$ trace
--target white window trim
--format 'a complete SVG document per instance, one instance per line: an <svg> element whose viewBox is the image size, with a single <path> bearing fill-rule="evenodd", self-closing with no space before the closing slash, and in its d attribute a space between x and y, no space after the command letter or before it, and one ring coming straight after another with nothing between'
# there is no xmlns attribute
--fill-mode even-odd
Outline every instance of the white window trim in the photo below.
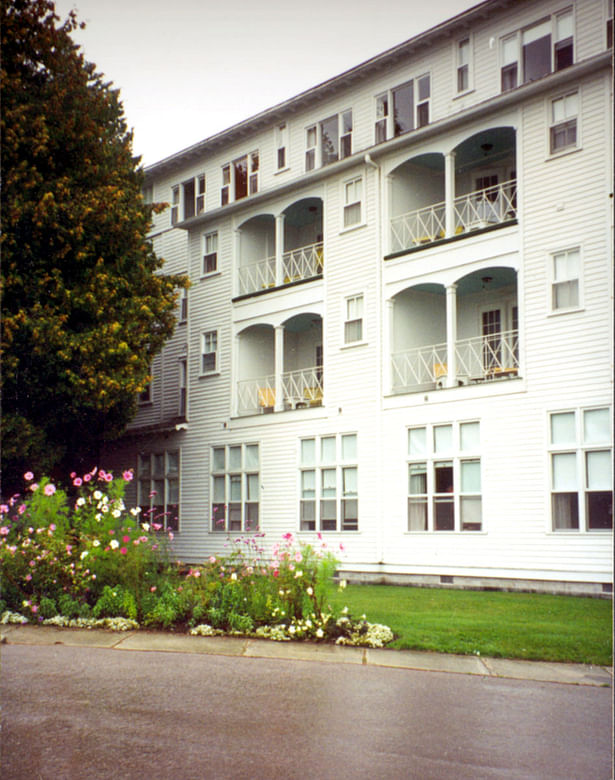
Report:
<svg viewBox="0 0 615 780"><path fill-rule="evenodd" d="M202 331L200 341L199 366L199 377L205 377L217 375L220 373L220 334L218 329L210 329L212 330ZM203 371L203 356L206 354L215 354L215 368L207 371ZM216 337L216 350L213 352L205 352L205 338L214 333Z"/></svg>
<svg viewBox="0 0 615 780"><path fill-rule="evenodd" d="M273 154L274 158L273 170L275 175L281 173L290 169L289 158L289 142L290 132L288 122L279 122L274 129L274 150ZM280 167L278 164L278 151L283 147L285 151L285 165ZM282 145L280 145L280 141L283 141Z"/></svg>
<svg viewBox="0 0 615 780"><path fill-rule="evenodd" d="M409 78L387 89L376 94L373 101L374 109L373 134L374 140L374 144L387 142L394 138L413 133L433 123L432 110L432 102L433 96L432 91L433 83L432 72L427 70ZM413 129L395 136L395 131L394 92L404 86L411 83L413 86ZM378 142L376 138L376 125L378 121L377 114L377 100L383 96L387 96L388 112L386 119L386 137L384 141ZM428 99L420 102L418 92L418 82L425 77L429 77L430 89ZM426 125L419 125L418 118L418 112L419 104L427 103L429 116L428 121Z"/></svg>
<svg viewBox="0 0 615 780"><path fill-rule="evenodd" d="M213 535L218 536L222 534L254 532L260 527L262 520L261 513L262 499L261 482L262 474L261 443L257 441L248 441L238 443L211 445L209 455L210 460L209 477L209 525L208 532ZM214 481L216 477L224 479L225 495L224 514L224 527L214 528L213 506L214 502ZM228 528L230 517L229 507L230 503L241 503L241 530ZM248 529L246 522L246 504L258 504L258 527ZM247 478L256 474L258 478L258 500L248 500ZM241 501L231 501L231 476L241 476ZM238 470L231 468L229 461L229 450L236 447L241 449L241 466ZM246 449L251 446L257 447L258 453L258 463L255 467L251 467L246 464L245 455ZM225 470L215 470L214 451L219 449L224 450L225 462Z"/></svg>
<svg viewBox="0 0 615 780"><path fill-rule="evenodd" d="M180 289L178 303L179 307L178 320L178 325L183 325L187 323L188 316L189 310L188 289L184 287Z"/></svg>
<svg viewBox="0 0 615 780"><path fill-rule="evenodd" d="M548 280L547 301L547 311L549 317L555 317L578 312L584 311L584 278L583 270L584 266L583 251L582 245L568 245L552 250L548 255L547 263L548 261L547 276ZM577 249L579 253L578 295L578 304L574 306L558 308L553 308L553 285L555 284L554 263L554 256Z"/></svg>
<svg viewBox="0 0 615 780"><path fill-rule="evenodd" d="M344 296L342 300L342 315L341 349L350 349L367 344L366 335L366 319L365 315L366 307L366 297L364 291L360 291L353 294ZM348 319L348 305L350 301L358 298L362 298L361 327L361 339L354 341L346 341L346 324L357 321Z"/></svg>
<svg viewBox="0 0 615 780"><path fill-rule="evenodd" d="M473 33L468 32L468 34L460 38L456 39L453 43L453 73L454 99L462 97L474 91L474 38ZM460 67L459 62L459 46L464 40L468 40L469 44L468 59L468 85L466 89L462 90L458 90L458 72Z"/></svg>
<svg viewBox="0 0 615 780"><path fill-rule="evenodd" d="M485 514L485 493L483 476L482 423L479 419L465 419L456 421L447 421L406 426L406 441L405 470L406 487L405 534L413 536L420 535L440 536L461 535L479 536L487 533ZM453 502L454 530L436 530L433 507L436 494L434 482L434 466L436 462L453 461ZM414 463L426 463L427 510L428 530L412 530L408 529L409 466ZM481 530L462 530L461 525L461 499L463 495L481 495ZM478 461L480 465L481 488L479 493L461 493L461 463L465 461ZM433 441L435 428L452 425L452 437L453 443L450 452L436 453ZM479 443L476 449L461 450L461 425L476 422L479 426ZM409 432L413 429L425 429L428 442L424 455L412 455L409 450Z"/></svg>
<svg viewBox="0 0 615 780"><path fill-rule="evenodd" d="M545 159L547 161L559 158L582 151L582 124L581 119L582 113L581 109L582 95L580 86L575 86L567 89L563 92L548 97L545 104L546 120L546 126L547 130L545 142L546 142ZM576 143L573 145L569 145L555 151L551 151L551 129L560 123L554 123L552 119L552 108L554 101L564 98L575 93L577 94L576 135Z"/></svg>
<svg viewBox="0 0 615 780"><path fill-rule="evenodd" d="M340 234L346 233L366 226L366 195L365 191L366 187L365 175L361 173L345 180L340 185L341 190L340 199L342 205L341 212L341 223ZM346 203L346 185L361 181L361 195L360 200ZM359 204L360 212L359 221L345 227L344 223L346 208L358 204Z"/></svg>
<svg viewBox="0 0 615 780"><path fill-rule="evenodd" d="M332 113L317 121L305 126L304 131L304 171L307 173L338 162L343 159L347 159L354 154L353 143L355 117L351 107L347 107L337 112ZM338 127L338 158L328 163L323 164L322 157L323 150L322 143L322 124L333 117L337 117ZM343 132L343 116L349 112L351 116L352 126L350 132L350 153L344 157L341 154L342 138L349 134ZM316 146L308 146L308 134L311 130L315 130L316 136ZM307 164L307 152L314 149L314 166L308 169Z"/></svg>
<svg viewBox="0 0 615 780"><path fill-rule="evenodd" d="M594 534L604 535L613 533L613 529L589 529L585 503L585 496L588 491L586 481L585 456L587 452L610 450L613 460L613 438L611 434L610 442L586 444L584 440L583 426L585 412L594 410L607 409L609 413L609 430L612 435L613 415L613 409L609 403L577 407L569 407L561 409L548 410L546 414L545 428L546 454L545 468L546 482L546 505L545 509L546 525L546 534L560 536ZM576 469L578 477L577 494L579 498L579 529L554 529L552 502L553 489L552 454L574 453L576 457ZM560 445L551 443L551 415L571 413L575 415L576 442Z"/></svg>
<svg viewBox="0 0 615 780"><path fill-rule="evenodd" d="M169 500L169 482L177 481L178 497L177 528L173 531L178 534L181 530L182 483L181 476L182 467L181 462L181 448L172 449L150 450L144 452L140 452L137 457L137 499L142 510L140 517L141 522L159 523L165 531L172 529L168 526L167 506L173 506ZM155 499L152 494L152 484L157 479L164 482L163 506L166 514L163 518L152 517L147 511L158 504L154 503ZM163 456L164 474L154 475L153 456ZM177 456L177 473L169 470L169 458L172 454ZM149 461L149 474L144 474L141 467L141 460L146 457ZM149 483L148 496L142 496L142 485L147 479Z"/></svg>
<svg viewBox="0 0 615 780"><path fill-rule="evenodd" d="M200 271L200 279L211 277L220 273L219 264L219 234L218 230L211 230L202 234L201 239ZM212 271L205 271L205 257L212 253L207 253L207 239L215 235L216 237L216 268Z"/></svg>
<svg viewBox="0 0 615 780"><path fill-rule="evenodd" d="M224 163L220 167L220 173L221 179L220 190L220 206L223 207L232 203L245 200L259 193L261 184L260 179L260 150L257 148L233 158L233 159ZM244 158L246 158L247 168L247 183L246 195L238 199L235 196L236 185L235 176L235 164ZM222 204L222 192L225 187L228 187L228 198L227 203ZM223 184L224 178L223 170L228 167L229 169L229 181L228 185ZM251 192L251 180L255 175L257 184L255 192ZM255 154L259 162L256 170L253 170L253 157Z"/></svg>

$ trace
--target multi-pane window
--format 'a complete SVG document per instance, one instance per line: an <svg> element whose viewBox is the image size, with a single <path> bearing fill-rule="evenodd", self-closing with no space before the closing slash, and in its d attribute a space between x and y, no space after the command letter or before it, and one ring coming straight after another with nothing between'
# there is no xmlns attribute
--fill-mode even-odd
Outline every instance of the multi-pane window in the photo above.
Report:
<svg viewBox="0 0 615 780"><path fill-rule="evenodd" d="M456 88L458 93L462 93L470 89L470 38L465 38L457 43L457 48L456 52L457 60L457 81Z"/></svg>
<svg viewBox="0 0 615 780"><path fill-rule="evenodd" d="M357 455L357 435L353 433L308 438L300 440L300 531L358 531L358 478Z"/></svg>
<svg viewBox="0 0 615 780"><path fill-rule="evenodd" d="M574 58L574 19L572 9L566 9L531 26L507 36L501 40L501 90L505 91L516 87L520 84L529 82L543 77L552 72L560 70L573 64Z"/></svg>
<svg viewBox="0 0 615 780"><path fill-rule="evenodd" d="M363 313L364 303L363 294L347 297L345 301L344 341L345 345L363 341Z"/></svg>
<svg viewBox="0 0 615 780"><path fill-rule="evenodd" d="M363 180L360 176L343 183L343 227L346 228L362 223Z"/></svg>
<svg viewBox="0 0 615 780"><path fill-rule="evenodd" d="M214 330L203 333L201 337L201 374L215 373L218 369L218 331Z"/></svg>
<svg viewBox="0 0 615 780"><path fill-rule="evenodd" d="M151 453L140 453L138 461L138 473L137 477L138 495L138 503L142 510L141 519L153 526L156 531L158 527L167 530L179 530L180 486L179 450Z"/></svg>
<svg viewBox="0 0 615 780"><path fill-rule="evenodd" d="M482 509L480 443L480 425L477 421L410 428L408 432L408 531L413 532L444 531L482 531Z"/></svg>
<svg viewBox="0 0 615 780"><path fill-rule="evenodd" d="M551 254L552 267L551 272L552 277L551 288L551 310L555 311L576 308L580 305L581 256L579 247Z"/></svg>
<svg viewBox="0 0 615 780"><path fill-rule="evenodd" d="M171 224L174 225L179 221L180 195L180 189L179 185L172 186L171 201Z"/></svg>
<svg viewBox="0 0 615 780"><path fill-rule="evenodd" d="M430 120L430 74L425 74L415 79L411 80L380 95L376 96L376 108L375 141L379 143L393 137L401 135L428 124Z"/></svg>
<svg viewBox="0 0 615 780"><path fill-rule="evenodd" d="M286 123L282 123L276 127L275 132L276 162L276 166L277 170L281 170L287 167L288 163L288 126Z"/></svg>
<svg viewBox="0 0 615 780"><path fill-rule="evenodd" d="M306 171L335 162L340 159L344 159L352 154L352 134L353 126L352 111L348 110L338 114L334 115L306 129L306 142L305 165Z"/></svg>
<svg viewBox="0 0 615 780"><path fill-rule="evenodd" d="M216 272L217 270L218 233L215 231L203 235L203 251L202 274L204 275Z"/></svg>
<svg viewBox="0 0 615 780"><path fill-rule="evenodd" d="M612 529L612 460L610 408L581 409L551 413L549 419L552 526L553 530L586 531Z"/></svg>
<svg viewBox="0 0 615 780"><path fill-rule="evenodd" d="M188 314L188 291L186 287L180 288L179 299L179 322L184 324L187 320Z"/></svg>
<svg viewBox="0 0 615 780"><path fill-rule="evenodd" d="M253 532L259 528L259 444L239 444L214 447L211 452L211 530L219 532L234 532L238 531Z"/></svg>
<svg viewBox="0 0 615 780"><path fill-rule="evenodd" d="M179 185L172 186L171 209L171 224L175 224L179 221L181 212L181 217L184 221L201 213L205 210L205 202L206 186L204 173L197 176L186 180Z"/></svg>
<svg viewBox="0 0 615 780"><path fill-rule="evenodd" d="M550 154L577 147L578 96L578 92L576 90L554 99L551 102L550 131Z"/></svg>
<svg viewBox="0 0 615 780"><path fill-rule="evenodd" d="M259 188L259 176L260 160L258 151L253 151L222 167L221 206L257 193Z"/></svg>

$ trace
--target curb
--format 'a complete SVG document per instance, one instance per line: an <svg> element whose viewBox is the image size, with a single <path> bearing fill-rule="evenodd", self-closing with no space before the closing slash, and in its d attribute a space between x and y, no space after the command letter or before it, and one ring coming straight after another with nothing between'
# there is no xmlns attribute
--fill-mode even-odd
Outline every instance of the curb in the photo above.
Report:
<svg viewBox="0 0 615 780"><path fill-rule="evenodd" d="M112 650L156 652L175 652L236 657L325 662L424 671L479 675L485 677L601 687L613 687L613 667L580 664L530 661L435 653L431 652L351 647L303 642L280 642L242 637L203 637L165 632L135 631L119 632L97 629L76 629L41 626L8 624L0 627L1 643L12 645L59 645L93 647Z"/></svg>

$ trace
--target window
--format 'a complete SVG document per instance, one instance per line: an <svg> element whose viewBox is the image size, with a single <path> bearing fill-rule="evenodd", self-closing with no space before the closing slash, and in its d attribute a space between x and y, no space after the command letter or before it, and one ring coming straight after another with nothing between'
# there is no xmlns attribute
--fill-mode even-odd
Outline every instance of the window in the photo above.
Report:
<svg viewBox="0 0 615 780"><path fill-rule="evenodd" d="M445 424L412 428L408 429L408 532L445 531L482 531L482 510L480 444L480 422L472 421L455 424Z"/></svg>
<svg viewBox="0 0 615 780"><path fill-rule="evenodd" d="M352 296L345 299L344 343L347 344L363 341L363 295Z"/></svg>
<svg viewBox="0 0 615 780"><path fill-rule="evenodd" d="M179 307L179 322L184 324L187 320L188 314L188 292L187 288L180 288Z"/></svg>
<svg viewBox="0 0 615 780"><path fill-rule="evenodd" d="M179 220L180 189L178 184L172 187L171 206L171 225L175 225Z"/></svg>
<svg viewBox="0 0 615 780"><path fill-rule="evenodd" d="M596 408L558 412L549 414L552 527L554 531L588 531L613 529L612 517L611 432L610 408Z"/></svg>
<svg viewBox="0 0 615 780"><path fill-rule="evenodd" d="M181 418L185 418L187 414L187 358L181 358L178 363L179 369L179 395L178 416Z"/></svg>
<svg viewBox="0 0 615 780"><path fill-rule="evenodd" d="M211 450L211 530L215 532L251 532L259 529L259 444L239 444L216 447Z"/></svg>
<svg viewBox="0 0 615 780"><path fill-rule="evenodd" d="M550 154L577 147L578 92L575 91L551 100L550 132Z"/></svg>
<svg viewBox="0 0 615 780"><path fill-rule="evenodd" d="M205 209L206 180L204 174L202 174L197 177L197 186L196 209L196 213L198 214L202 213Z"/></svg>
<svg viewBox="0 0 615 780"><path fill-rule="evenodd" d="M578 308L580 304L580 279L581 265L580 248L575 248L555 253L551 257L552 268L551 301L551 310L555 311Z"/></svg>
<svg viewBox="0 0 615 780"><path fill-rule="evenodd" d="M234 160L232 163L222 166L221 206L257 193L259 188L259 172L260 164L258 150Z"/></svg>
<svg viewBox="0 0 615 780"><path fill-rule="evenodd" d="M376 110L375 139L376 143L380 143L392 137L401 135L428 124L430 120L430 74L426 74L390 90L386 93L376 96Z"/></svg>
<svg viewBox="0 0 615 780"><path fill-rule="evenodd" d="M471 50L469 37L457 42L457 49L456 53L457 59L457 83L456 85L457 93L462 93L470 90L470 54Z"/></svg>
<svg viewBox="0 0 615 780"><path fill-rule="evenodd" d="M361 176L342 184L344 192L343 197L343 228L349 228L362 222L362 199L363 181Z"/></svg>
<svg viewBox="0 0 615 780"><path fill-rule="evenodd" d="M179 527L180 495L180 483L179 450L153 453L140 453L138 460L138 503L142 510L142 519L152 525L155 530L172 530L177 531Z"/></svg>
<svg viewBox="0 0 615 780"><path fill-rule="evenodd" d="M567 9L530 26L501 39L501 90L505 91L516 87L521 83L527 83L572 65L574 60L574 19L572 9Z"/></svg>
<svg viewBox="0 0 615 780"><path fill-rule="evenodd" d="M275 132L276 160L276 166L277 170L281 170L287 168L287 159L288 155L287 151L288 147L288 127L286 123L282 123L276 127Z"/></svg>
<svg viewBox="0 0 615 780"><path fill-rule="evenodd" d="M318 166L323 166L352 155L352 111L348 110L330 117L322 121L317 125L312 125L306 129L306 150L305 163L306 171L312 170Z"/></svg>
<svg viewBox="0 0 615 780"><path fill-rule="evenodd" d="M153 392L152 388L153 380L153 367L154 366L150 365L149 370L149 376L143 390L138 394L138 405L150 405L153 401Z"/></svg>
<svg viewBox="0 0 615 780"><path fill-rule="evenodd" d="M213 273L217 271L217 257L218 235L217 231L203 234L203 255L202 274L205 275Z"/></svg>
<svg viewBox="0 0 615 780"><path fill-rule="evenodd" d="M215 373L218 369L218 331L210 331L202 334L201 361L201 374L206 374Z"/></svg>
<svg viewBox="0 0 615 780"><path fill-rule="evenodd" d="M358 531L358 491L357 438L356 434L343 434L302 439L300 443L300 531Z"/></svg>
<svg viewBox="0 0 615 780"><path fill-rule="evenodd" d="M607 49L613 47L613 5L612 0L606 0L606 45Z"/></svg>

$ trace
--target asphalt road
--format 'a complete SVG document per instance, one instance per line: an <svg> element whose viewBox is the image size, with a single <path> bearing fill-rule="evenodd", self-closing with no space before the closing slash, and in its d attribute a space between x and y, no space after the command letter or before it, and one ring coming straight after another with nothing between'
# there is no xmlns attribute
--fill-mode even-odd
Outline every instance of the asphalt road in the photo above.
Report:
<svg viewBox="0 0 615 780"><path fill-rule="evenodd" d="M607 780L611 779L612 731L612 689L344 664L156 652L124 652L90 647L2 645L2 778L35 780L94 779L199 780L225 778L326 780L347 778L441 780L531 780Z"/></svg>

